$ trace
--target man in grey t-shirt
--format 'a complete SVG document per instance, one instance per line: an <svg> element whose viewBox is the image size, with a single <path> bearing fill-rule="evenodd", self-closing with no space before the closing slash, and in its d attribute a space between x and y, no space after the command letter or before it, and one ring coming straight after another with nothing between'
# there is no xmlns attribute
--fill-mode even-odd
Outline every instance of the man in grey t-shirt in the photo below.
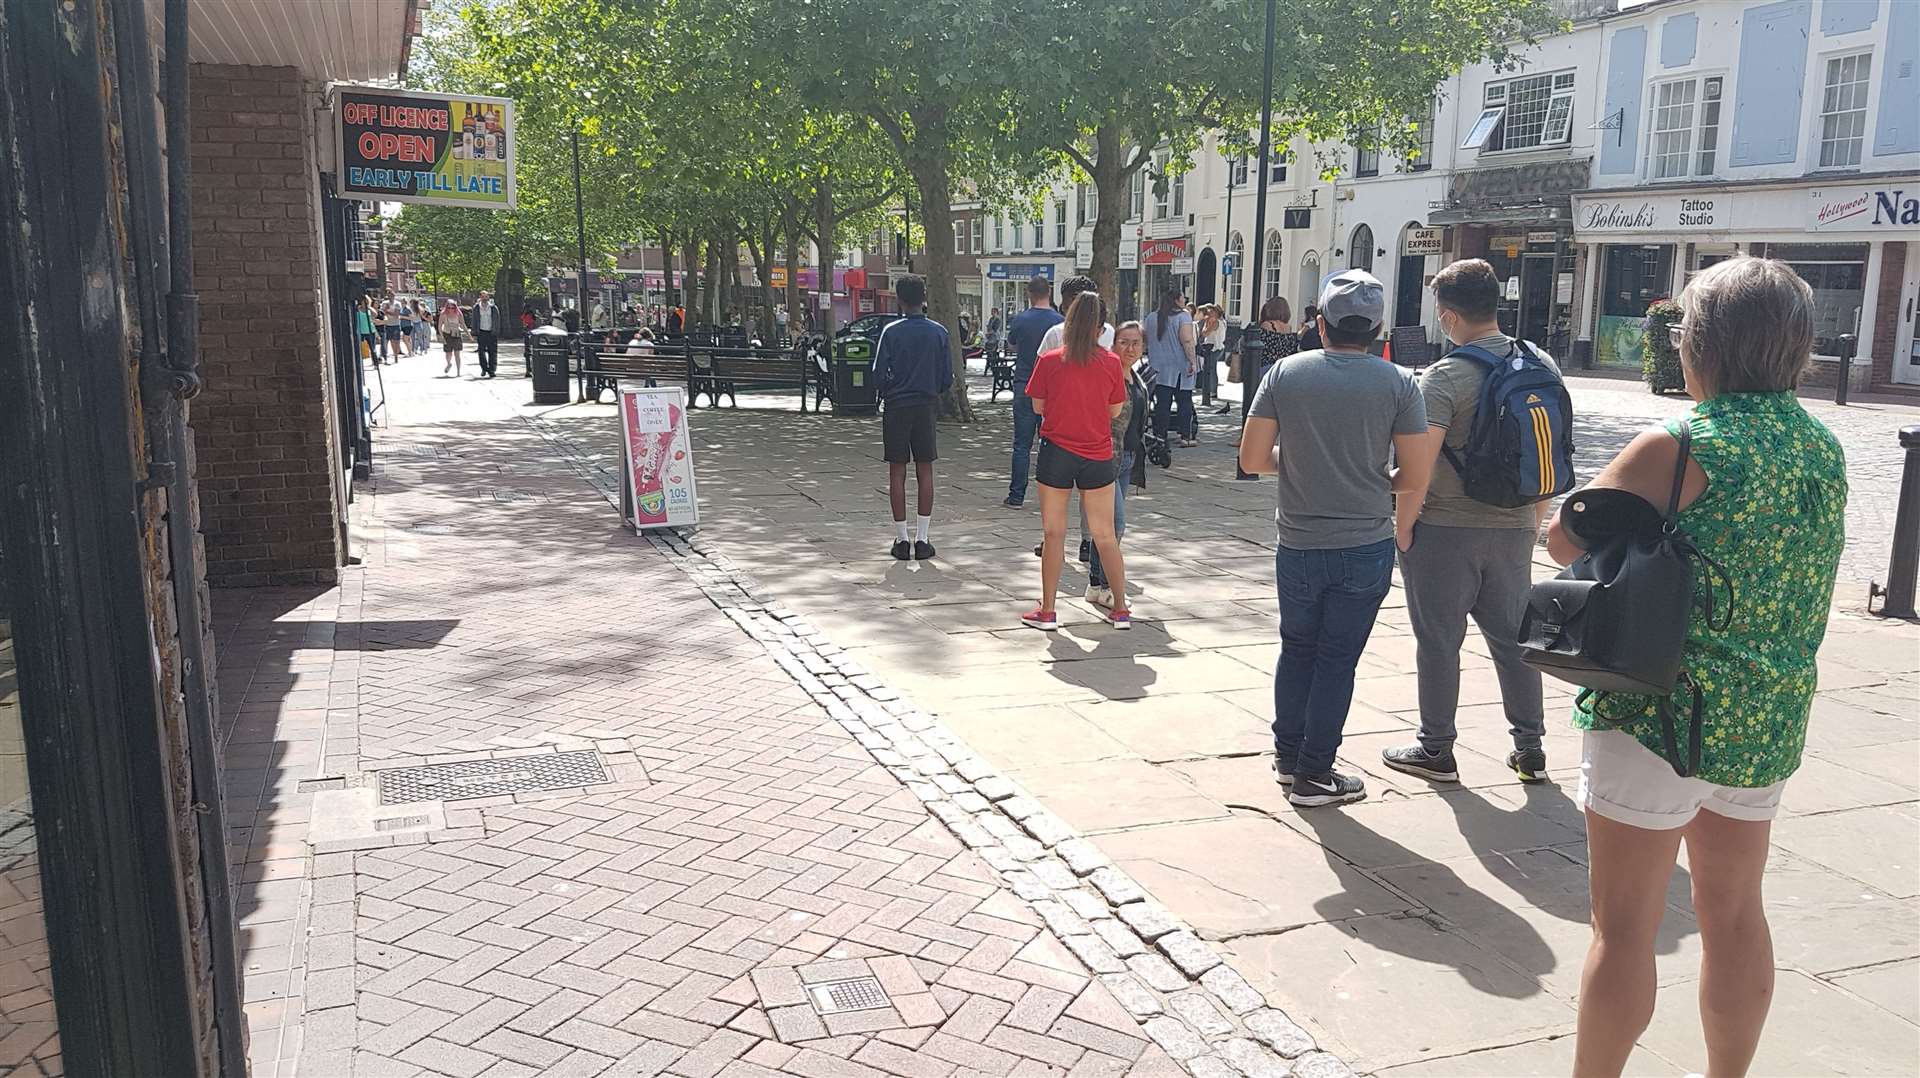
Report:
<svg viewBox="0 0 1920 1078"><path fill-rule="evenodd" d="M1533 575L1532 560L1542 518L1552 505L1552 498L1519 507L1498 507L1470 497L1453 462L1441 459L1444 447L1463 457L1489 370L1483 363L1454 352L1425 369L1420 380L1430 429L1414 451L1399 458L1409 464L1416 458L1430 464L1431 485L1408 493L1398 508L1396 525L1411 626L1415 637L1420 725L1416 741L1383 750L1383 763L1398 770L1441 782L1459 781L1455 746L1461 651L1469 616L1478 625L1494 664L1514 747L1506 761L1524 783L1546 778L1542 675L1523 662L1516 642ZM1502 284L1489 262L1474 258L1449 264L1433 281L1440 326L1449 341L1506 359L1527 346L1501 333L1496 319ZM1551 358L1536 352L1544 364L1558 372Z"/></svg>
<svg viewBox="0 0 1920 1078"><path fill-rule="evenodd" d="M1275 676L1275 774L1296 806L1308 807L1361 800L1366 794L1362 781L1332 771L1351 701L1355 670L1390 584L1394 559L1394 491L1427 485L1428 476L1389 468L1390 451L1404 456L1429 427L1422 398L1410 374L1369 352L1384 317L1382 284L1365 271L1351 270L1330 277L1319 296L1317 326L1327 347L1287 357L1267 371L1252 402L1241 444L1241 468L1252 474L1278 474L1276 577L1282 646Z"/></svg>

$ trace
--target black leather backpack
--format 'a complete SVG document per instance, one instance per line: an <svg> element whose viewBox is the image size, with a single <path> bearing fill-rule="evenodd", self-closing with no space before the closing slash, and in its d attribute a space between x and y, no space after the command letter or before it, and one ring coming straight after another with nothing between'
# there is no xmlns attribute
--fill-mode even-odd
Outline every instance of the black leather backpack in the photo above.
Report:
<svg viewBox="0 0 1920 1078"><path fill-rule="evenodd" d="M1519 643L1523 660L1537 670L1582 687L1581 704L1591 701L1597 719L1606 693L1657 697L1665 757L1681 777L1693 775L1700 766L1702 693L1684 667L1684 650L1692 611L1698 606L1705 611L1709 628L1721 632L1732 622L1732 585L1719 565L1698 550L1677 525L1677 512L1690 451L1690 431L1683 426L1670 498L1664 515L1639 496L1620 490L1582 490L1570 495L1563 511L1563 524L1587 550L1554 578L1533 584L1521 622ZM1691 708L1686 755L1681 755L1671 699L1678 687L1690 691ZM1724 617L1717 619L1713 580L1717 575L1727 594ZM1696 563L1705 569L1696 595Z"/></svg>

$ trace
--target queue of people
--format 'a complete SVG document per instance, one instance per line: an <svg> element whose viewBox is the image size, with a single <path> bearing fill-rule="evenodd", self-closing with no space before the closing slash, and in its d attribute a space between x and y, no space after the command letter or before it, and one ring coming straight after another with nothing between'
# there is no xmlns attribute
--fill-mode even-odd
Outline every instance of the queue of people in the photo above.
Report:
<svg viewBox="0 0 1920 1078"><path fill-rule="evenodd" d="M1733 595L1691 607L1679 664L1698 695L1691 712L1696 760L1675 758L1670 700L1619 692L1582 692L1570 719L1583 732L1579 793L1587 827L1593 935L1581 983L1574 1073L1618 1076L1654 1009L1654 945L1679 847L1686 844L1703 947L1700 1005L1711 1074L1741 1075L1752 1061L1773 989L1772 947L1761 895L1771 822L1801 757L1841 547L1847 484L1840 444L1792 393L1812 351L1812 291L1784 262L1737 256L1696 274L1679 298L1685 317L1671 330L1695 405L1685 417L1636 436L1585 488L1637 496L1705 563L1734 572ZM1490 401L1513 371L1557 387L1555 358L1499 329L1500 279L1483 259L1449 264L1431 282L1448 352L1418 375L1372 354L1385 318L1384 286L1358 269L1331 275L1296 327L1286 300L1273 296L1260 309L1261 369L1238 372L1249 389L1238 463L1249 474L1274 476L1279 653L1273 684L1273 778L1301 810L1363 800L1365 781L1338 768L1359 663L1399 565L1415 642L1420 725L1409 742L1384 749L1382 764L1440 785L1456 783L1460 658L1469 619L1489 643L1511 741L1505 762L1522 784L1548 780L1543 680L1519 647L1543 521L1550 557L1563 566L1583 558L1600 521L1569 522L1553 500L1571 487L1571 404L1562 387L1527 397L1539 453L1526 453L1517 497L1490 498L1485 477L1478 443L1498 426ZM1219 324L1208 311L1197 328L1170 293L1145 320L1112 328L1092 281L1070 281L1055 311L1050 281L1034 279L1027 308L1004 323L1017 360L1010 508L1024 504L1032 455L1041 511L1040 603L1018 620L1041 631L1056 630L1069 501L1078 492L1089 547L1089 600L1117 630L1132 624L1122 545L1125 485L1147 440L1185 434L1191 412L1180 403ZM877 354L897 540L894 557L929 558L935 430L928 404L951 376L944 331L915 312L882 335ZM904 519L904 466L918 469L920 512L913 544ZM924 291L907 277L900 292L912 313Z"/></svg>

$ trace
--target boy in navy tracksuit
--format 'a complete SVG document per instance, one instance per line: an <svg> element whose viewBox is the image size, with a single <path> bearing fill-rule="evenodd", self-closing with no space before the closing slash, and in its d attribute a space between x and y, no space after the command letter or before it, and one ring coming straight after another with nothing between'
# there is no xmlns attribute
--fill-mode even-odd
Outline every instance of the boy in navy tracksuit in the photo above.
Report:
<svg viewBox="0 0 1920 1078"><path fill-rule="evenodd" d="M877 391L882 401L884 459L888 462L890 503L897 535L890 552L898 560L929 560L936 555L929 538L933 499L933 462L937 458L935 430L939 397L953 384L949 337L946 327L924 316L925 278L914 275L895 278L894 290L906 317L886 326L879 337L873 363ZM910 534L906 516L906 465L911 461L915 465L918 511L915 531Z"/></svg>

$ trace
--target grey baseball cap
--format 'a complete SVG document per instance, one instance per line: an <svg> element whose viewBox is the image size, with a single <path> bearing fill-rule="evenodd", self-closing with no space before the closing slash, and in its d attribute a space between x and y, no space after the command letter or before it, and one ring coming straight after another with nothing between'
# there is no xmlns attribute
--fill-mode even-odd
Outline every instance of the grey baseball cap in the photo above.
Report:
<svg viewBox="0 0 1920 1078"><path fill-rule="evenodd" d="M1350 269L1331 276L1323 283L1318 302L1319 312L1329 325L1339 326L1343 320L1352 317L1363 317L1371 328L1377 329L1384 319L1384 291L1382 283L1367 271Z"/></svg>

